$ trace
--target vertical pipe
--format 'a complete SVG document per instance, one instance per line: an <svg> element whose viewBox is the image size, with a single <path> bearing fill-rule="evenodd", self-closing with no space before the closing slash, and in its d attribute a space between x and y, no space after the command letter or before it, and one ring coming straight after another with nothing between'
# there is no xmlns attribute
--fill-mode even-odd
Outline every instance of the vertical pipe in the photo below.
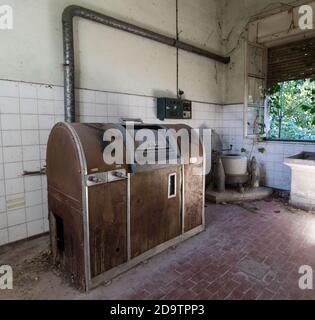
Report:
<svg viewBox="0 0 315 320"><path fill-rule="evenodd" d="M64 90L65 112L65 122L75 122L75 75L74 52L73 27L72 17L69 19L63 19L63 32L64 54Z"/></svg>
<svg viewBox="0 0 315 320"><path fill-rule="evenodd" d="M176 92L178 99L179 97L179 50L180 49L176 48L176 88L177 94ZM178 43L179 39L179 24L178 7L178 0L174 0L176 1L176 40Z"/></svg>

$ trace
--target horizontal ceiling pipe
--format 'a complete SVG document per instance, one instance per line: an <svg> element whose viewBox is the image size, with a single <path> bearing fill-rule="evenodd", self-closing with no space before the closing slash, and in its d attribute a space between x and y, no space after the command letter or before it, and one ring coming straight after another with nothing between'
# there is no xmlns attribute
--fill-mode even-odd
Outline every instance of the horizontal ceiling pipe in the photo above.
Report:
<svg viewBox="0 0 315 320"><path fill-rule="evenodd" d="M177 40L172 38L137 26L102 14L79 6L71 5L64 10L62 18L63 30L64 54L64 75L65 97L65 122L75 122L75 78L74 49L73 26L73 18L78 17L99 23L107 26L143 37L163 44L187 51L226 64L230 62L230 57L224 57L208 51Z"/></svg>

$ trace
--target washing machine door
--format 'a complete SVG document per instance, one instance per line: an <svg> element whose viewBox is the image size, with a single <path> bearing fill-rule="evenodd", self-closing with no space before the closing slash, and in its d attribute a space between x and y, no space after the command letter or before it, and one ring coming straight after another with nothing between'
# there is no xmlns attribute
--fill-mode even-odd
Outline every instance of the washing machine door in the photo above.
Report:
<svg viewBox="0 0 315 320"><path fill-rule="evenodd" d="M136 257L147 251L180 235L182 229L181 206L181 181L182 167L178 165L166 166L153 166L153 168L147 168L131 176L130 185L131 194L130 201L131 254L131 258Z"/></svg>

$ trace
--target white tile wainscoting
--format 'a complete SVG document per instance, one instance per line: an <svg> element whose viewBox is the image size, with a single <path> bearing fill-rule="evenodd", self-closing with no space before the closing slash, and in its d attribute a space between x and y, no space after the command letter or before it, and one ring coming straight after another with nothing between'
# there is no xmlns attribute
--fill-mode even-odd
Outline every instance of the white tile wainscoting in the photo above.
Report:
<svg viewBox="0 0 315 320"><path fill-rule="evenodd" d="M244 139L243 128L244 105L239 104L237 105L224 105L222 112L222 129L221 136L224 147L228 147L233 144L234 150L239 153L243 147L251 154L256 156L262 168L262 174L264 175L265 185L274 188L284 190L290 190L291 184L291 172L290 168L283 164L284 158L295 155L303 151L315 152L315 143L287 142L269 141L257 144L253 147L253 139ZM265 148L265 154L258 153L258 148Z"/></svg>
<svg viewBox="0 0 315 320"><path fill-rule="evenodd" d="M64 120L63 87L11 81L0 80L0 218L0 246L39 234L48 231L47 188L46 176L38 176L22 177L23 171L37 171L45 165L46 151L46 145L50 131L54 124ZM88 90L77 90L77 121L86 122L109 122L116 123L123 117L141 118L148 123L161 123L156 118L156 99L152 97ZM243 148L252 151L252 141L243 138L243 104L221 106L221 105L193 102L193 119L186 121L166 121L170 123L186 123L195 128L212 128L216 134L222 141L224 147L234 146L234 151L238 152ZM264 169L266 185L275 188L289 190L291 178L290 169L283 164L283 159L303 151L315 151L315 144L266 142L258 145L266 149L265 155L258 153L256 145L253 151Z"/></svg>
<svg viewBox="0 0 315 320"><path fill-rule="evenodd" d="M45 176L22 177L23 171L38 171L45 165L46 145L50 131L54 124L64 120L63 88L55 86L0 80L0 149L0 246L39 234L48 231L47 184ZM156 118L156 99L151 97L87 90L77 90L77 120L83 122L110 122L115 123L119 121L121 117L131 117L141 118L148 123L160 123ZM211 128L221 132L222 107L214 104L198 103L193 103L193 119L185 122L195 128ZM184 121L167 121L171 123L180 123Z"/></svg>

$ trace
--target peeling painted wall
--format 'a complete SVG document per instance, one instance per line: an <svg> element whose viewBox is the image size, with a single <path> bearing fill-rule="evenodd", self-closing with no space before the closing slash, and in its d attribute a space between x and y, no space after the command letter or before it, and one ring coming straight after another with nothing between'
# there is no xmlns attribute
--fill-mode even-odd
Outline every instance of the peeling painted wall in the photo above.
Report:
<svg viewBox="0 0 315 320"><path fill-rule="evenodd" d="M288 0L279 1L271 0L226 0L222 2L220 9L221 10L222 38L222 45L226 54L231 56L231 63L226 68L225 73L223 102L227 104L235 104L244 102L244 84L245 74L244 76L245 62L244 42L245 28L252 17L277 8L282 5L296 3L296 1Z"/></svg>
<svg viewBox="0 0 315 320"><path fill-rule="evenodd" d="M14 14L14 30L0 32L1 41L5 46L5 50L0 50L0 78L5 79L59 85L63 85L63 62L61 16L63 9L70 4L77 4L176 38L176 0L29 0L7 0L5 4L12 5ZM77 87L146 95L176 95L176 49L80 19L75 20L77 54L76 58L77 76ZM197 46L213 50L220 53L222 49L218 24L218 0L179 0L179 22L180 38ZM179 87L186 92L186 98L200 101L221 102L222 98L221 87L223 66L204 58L180 51L179 65L180 71Z"/></svg>

